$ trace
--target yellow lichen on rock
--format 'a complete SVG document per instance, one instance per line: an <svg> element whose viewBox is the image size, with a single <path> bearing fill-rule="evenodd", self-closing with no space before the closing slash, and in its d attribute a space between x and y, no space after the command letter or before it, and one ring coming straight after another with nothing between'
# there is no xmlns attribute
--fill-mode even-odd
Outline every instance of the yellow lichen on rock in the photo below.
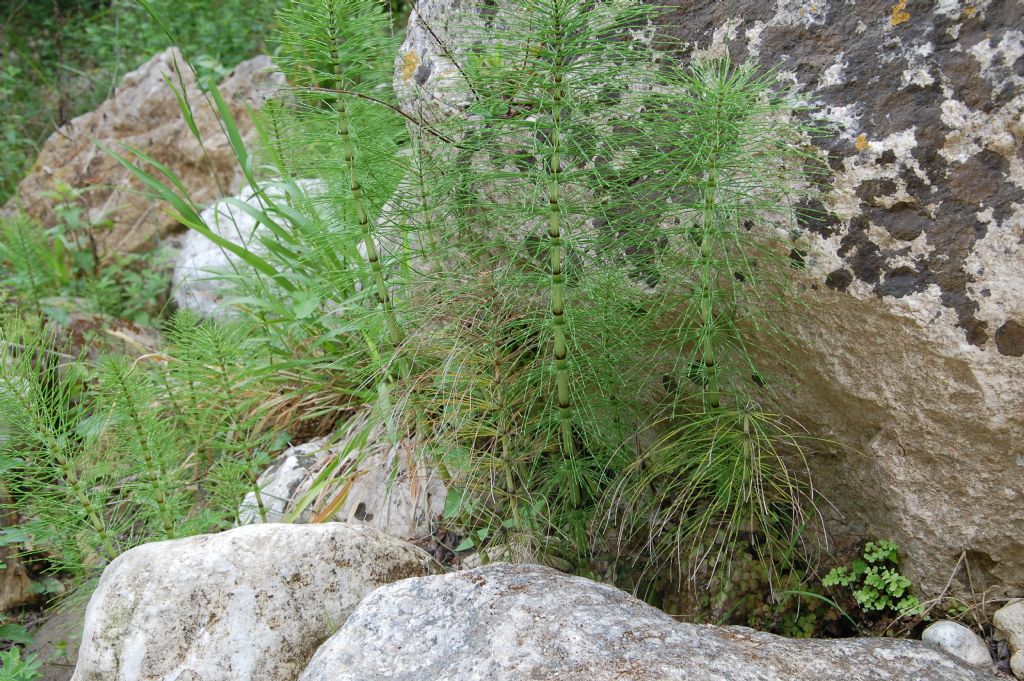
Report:
<svg viewBox="0 0 1024 681"><path fill-rule="evenodd" d="M895 27L909 20L911 15L906 10L907 0L901 0L892 8L891 17L891 25Z"/></svg>
<svg viewBox="0 0 1024 681"><path fill-rule="evenodd" d="M402 67L402 78L403 82L408 82L413 76L420 62L418 55L413 51L409 51L404 54L402 58L403 62Z"/></svg>
<svg viewBox="0 0 1024 681"><path fill-rule="evenodd" d="M854 145L857 151L863 151L867 149L870 145L865 133L862 133L857 136L855 140Z"/></svg>

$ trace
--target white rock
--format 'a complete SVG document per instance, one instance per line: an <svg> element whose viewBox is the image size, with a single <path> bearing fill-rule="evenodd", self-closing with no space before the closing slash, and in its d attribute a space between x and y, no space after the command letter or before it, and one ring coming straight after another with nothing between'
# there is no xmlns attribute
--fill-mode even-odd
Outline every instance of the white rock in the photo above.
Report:
<svg viewBox="0 0 1024 681"><path fill-rule="evenodd" d="M416 458L415 446L408 438L392 444L383 426L375 428L360 447L351 446L352 441L363 442L361 434L367 422L368 412L353 416L339 441L333 443L324 437L287 450L260 477L261 496L270 523L282 519L310 489L316 477L325 467L338 459L335 482L299 516L298 520L307 522L333 499L334 494L345 493L345 498L331 519L352 524L367 524L399 538L417 539L429 536L444 511L446 488L436 473ZM240 523L254 523L260 520L255 494L249 492L243 501L240 510Z"/></svg>
<svg viewBox="0 0 1024 681"><path fill-rule="evenodd" d="M967 627L958 623L946 620L942 620L934 623L925 629L922 635L922 641L940 648L973 666L984 667L992 664L992 660L985 641L977 634Z"/></svg>
<svg viewBox="0 0 1024 681"><path fill-rule="evenodd" d="M1017 678L1024 679L1024 598L1010 603L995 612L993 618L993 624L999 638L1006 641L1012 654L1010 661L1011 669Z"/></svg>
<svg viewBox="0 0 1024 681"><path fill-rule="evenodd" d="M230 289L230 277L249 268L241 259L225 250L196 231L189 231L185 237L172 277L174 303L181 309L189 309L204 317L219 317L230 313L223 300ZM239 201L261 211L268 207L251 187L246 187L235 196L215 202L199 213L203 223L215 234L261 256L268 252L262 240L270 237L271 232L235 201ZM286 191L278 185L269 183L261 188L268 199L275 203L286 198ZM295 184L302 193L311 194L323 191L323 183L316 180L298 180Z"/></svg>
<svg viewBox="0 0 1024 681"><path fill-rule="evenodd" d="M373 529L334 523L319 525L254 525L216 534L148 544L130 550L108 565L88 606L78 662L72 681L293 681L315 648L341 625L360 600L374 588L398 579L432 573L437 567L425 552Z"/></svg>
<svg viewBox="0 0 1024 681"><path fill-rule="evenodd" d="M615 588L534 565L493 564L482 568L439 576L405 580L376 590L360 603L343 627L316 652L299 681L461 681L551 679L566 681L802 681L880 681L890 679L932 681L993 680L997 678L916 641L887 639L792 640L744 628L683 624Z"/></svg>
<svg viewBox="0 0 1024 681"><path fill-rule="evenodd" d="M1024 651L1024 599L1013 601L996 611L993 616L993 624L1001 639L1006 641L1013 652Z"/></svg>
<svg viewBox="0 0 1024 681"><path fill-rule="evenodd" d="M260 489L260 500L258 501L254 492L247 492L239 508L239 525L260 523L261 519L259 507L261 501L267 522L273 523L282 521L302 494L308 490L317 470L325 461L327 453L327 438L320 438L304 444L291 447L284 451L260 476L257 483ZM311 516L308 510L297 519L303 522L308 522Z"/></svg>

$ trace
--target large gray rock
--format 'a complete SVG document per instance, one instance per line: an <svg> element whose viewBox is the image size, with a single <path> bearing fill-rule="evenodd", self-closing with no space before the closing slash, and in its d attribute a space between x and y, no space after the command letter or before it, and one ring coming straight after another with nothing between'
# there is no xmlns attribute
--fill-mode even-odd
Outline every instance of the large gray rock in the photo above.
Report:
<svg viewBox="0 0 1024 681"><path fill-rule="evenodd" d="M886 536L896 540L917 588L926 595L942 592L964 553L975 587L1015 596L1024 586L1024 366L1024 1L841 0L709 3L669 0L662 28L690 46L684 59L729 51L738 62L752 56L775 68L815 103L813 115L838 127L838 133L815 141L831 167L824 204L798 226L808 241L803 286L809 304L786 323L795 343L785 366L772 361L776 348L762 358L777 375L785 410L825 439L810 463L816 485L832 501L830 526L838 539ZM394 77L406 112L429 119L448 114L468 97L456 67L466 34L457 17L484 0L427 0L416 4ZM951 586L967 593L966 571L961 568Z"/></svg>
<svg viewBox="0 0 1024 681"><path fill-rule="evenodd" d="M218 534L147 544L124 553L107 567L87 608L84 631L73 681L251 681L255 679L294 680L317 646L334 632L366 594L385 583L433 572L436 564L422 551L371 528L332 523L320 525L253 525Z"/></svg>
<svg viewBox="0 0 1024 681"><path fill-rule="evenodd" d="M964 665L953 657L915 641L886 639L802 640L787 639L744 628L683 624L615 588L534 565L497 564L442 576L405 580L377 590L364 600L341 629L318 650L301 676L300 681L461 681L551 679L566 681L819 681L823 680L978 681L997 677Z"/></svg>
<svg viewBox="0 0 1024 681"><path fill-rule="evenodd" d="M21 208L50 227L56 219L50 194L60 183L87 190L80 200L90 220L110 219L112 227L99 233L99 245L104 253L136 251L151 245L154 239L172 229L177 222L160 204L149 199L139 182L97 145L96 141L123 153L121 144L136 148L160 161L176 174L197 203L206 203L237 187L242 176L237 161L212 105L208 104L178 49L170 47L125 76L112 96L93 111L77 117L49 136L36 162L3 210L9 212ZM281 74L272 73L270 57L261 56L239 64L219 86L244 138L255 137L247 107L259 107L267 90L283 83ZM164 78L179 86L179 74L194 113L194 121L204 143L197 141L183 118L174 93Z"/></svg>

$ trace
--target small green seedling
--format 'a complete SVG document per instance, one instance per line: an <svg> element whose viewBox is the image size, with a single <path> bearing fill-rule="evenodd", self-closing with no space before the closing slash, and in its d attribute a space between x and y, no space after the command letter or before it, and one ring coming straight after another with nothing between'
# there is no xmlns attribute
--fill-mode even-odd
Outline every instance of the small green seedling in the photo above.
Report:
<svg viewBox="0 0 1024 681"><path fill-rule="evenodd" d="M921 604L917 597L910 594L911 581L898 571L898 556L896 544L888 540L867 543L861 558L855 559L850 567L842 566L833 568L822 581L823 586L849 588L858 605L866 612L890 612L902 616L920 614Z"/></svg>

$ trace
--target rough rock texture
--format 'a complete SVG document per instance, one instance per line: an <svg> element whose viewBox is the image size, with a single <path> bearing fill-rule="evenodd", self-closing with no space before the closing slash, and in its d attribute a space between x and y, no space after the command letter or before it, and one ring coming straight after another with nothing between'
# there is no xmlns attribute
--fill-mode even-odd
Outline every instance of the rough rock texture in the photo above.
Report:
<svg viewBox="0 0 1024 681"><path fill-rule="evenodd" d="M348 480L345 500L331 518L337 521L368 525L394 536L406 539L422 539L430 535L444 511L446 489L439 477L414 460L411 446L404 441L395 446L389 443L385 432L380 431L371 435L365 448L346 454L344 437L339 444L319 439L286 450L259 479L268 520L273 522L284 517L307 492L320 471L339 456L344 458L336 470ZM240 511L240 523L259 523L259 514L254 493L248 493L243 501ZM309 521L317 510L327 505L342 485L331 485L331 494L315 502L303 512L300 520ZM348 428L348 434L355 435L361 430L362 418L356 417Z"/></svg>
<svg viewBox="0 0 1024 681"><path fill-rule="evenodd" d="M920 642L887 639L791 640L739 627L718 627L684 624L612 587L533 565L492 564L486 567L441 576L407 580L376 590L361 603L342 628L317 651L299 680L304 681L450 681L557 679L564 681L673 681L820 681L825 678L858 681L890 679L939 681L996 679Z"/></svg>
<svg viewBox="0 0 1024 681"><path fill-rule="evenodd" d="M39 593L33 589L33 582L24 564L18 557L16 547L12 546L0 546L0 567L0 585L0 613L15 608L30 604L39 599ZM6 506L11 502L0 486L0 529L17 525L18 521L17 515Z"/></svg>
<svg viewBox="0 0 1024 681"><path fill-rule="evenodd" d="M993 625L999 637L1008 643L1011 653L1010 666L1015 676L1020 679L1024 679L1024 600L1017 600L997 610L993 616Z"/></svg>
<svg viewBox="0 0 1024 681"><path fill-rule="evenodd" d="M370 528L331 523L320 525L254 525L218 534L147 544L124 553L107 567L87 609L84 632L73 681L250 681L254 679L294 680L318 645L334 632L365 595L380 585L433 572L435 565L425 552Z"/></svg>
<svg viewBox="0 0 1024 681"><path fill-rule="evenodd" d="M977 634L967 627L961 624L946 620L941 620L928 626L922 634L922 641L938 647L956 657L973 666L982 667L988 667L992 665L992 659L985 641Z"/></svg>
<svg viewBox="0 0 1024 681"><path fill-rule="evenodd" d="M60 182L87 190L82 199L91 220L110 219L114 225L102 234L100 247L106 252L137 251L151 244L153 238L170 230L176 223L161 205L135 193L143 187L94 142L118 149L119 144L132 146L159 160L177 174L198 203L208 202L238 183L238 164L210 106L205 101L179 52L171 47L126 75L113 96L93 111L76 118L50 136L32 169L3 210L12 211L19 206L48 225L54 224L53 199L45 195ZM263 56L239 64L219 87L244 135L251 136L252 126L244 107L259 105L263 91L280 82L280 75L270 75L270 58ZM178 86L177 68L181 68L188 98L194 109L196 126L204 139L206 155L189 130L166 78Z"/></svg>
<svg viewBox="0 0 1024 681"><path fill-rule="evenodd" d="M238 257L226 251L196 231L190 230L186 235L172 275L172 297L178 308L191 310L204 317L224 316L228 311L223 303L230 283L223 278L246 267ZM203 210L200 216L206 226L219 236L259 254L267 253L259 238L268 231L259 226L251 215L241 208L225 201L218 201ZM232 198L252 205L261 210L266 208L251 187L247 187Z"/></svg>
<svg viewBox="0 0 1024 681"><path fill-rule="evenodd" d="M813 2L740 0L728 4L669 0L662 28L689 45L679 60L728 51L739 61L753 56L774 67L814 102L814 117L838 126L838 134L816 141L830 166L825 201L816 216L797 225L806 243L808 307L789 323L795 342L790 368L777 367L787 411L822 437L841 443L811 460L815 483L836 507L830 525L838 538L890 537L898 542L917 587L925 594L940 593L964 553L976 586L1015 596L1024 589L1024 392L1024 80L1024 3L1019 0L817 0ZM428 117L442 115L468 95L458 84L458 70L445 55L461 48L455 15L473 7L473 1L427 0L417 4L395 71L404 109ZM962 562L952 589L967 586Z"/></svg>

